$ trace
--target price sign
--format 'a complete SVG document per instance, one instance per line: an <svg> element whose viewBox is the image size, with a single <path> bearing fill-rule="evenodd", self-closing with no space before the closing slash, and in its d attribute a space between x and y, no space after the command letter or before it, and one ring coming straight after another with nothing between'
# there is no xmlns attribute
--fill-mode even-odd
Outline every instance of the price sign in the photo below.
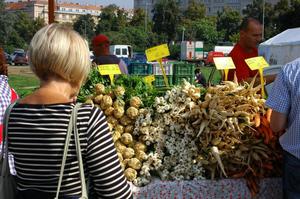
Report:
<svg viewBox="0 0 300 199"><path fill-rule="evenodd" d="M214 57L213 59L216 67L218 70L231 69L235 69L235 66L233 61L231 57Z"/></svg>
<svg viewBox="0 0 300 199"><path fill-rule="evenodd" d="M262 97L265 98L264 84L263 73L263 68L268 67L269 65L264 58L265 57L259 56L258 57L250 58L245 60L245 61L251 70L258 70L260 75L261 89Z"/></svg>
<svg viewBox="0 0 300 199"><path fill-rule="evenodd" d="M148 49L145 51L146 55L148 61L155 61L161 59L170 55L169 49L167 44L163 44L163 45L156 46Z"/></svg>
<svg viewBox="0 0 300 199"><path fill-rule="evenodd" d="M146 55L148 61L153 61L157 60L159 62L160 66L161 69L163 74L164 80L166 86L169 87L168 78L167 80L166 74L164 68L162 64L162 58L169 56L170 54L167 43L162 45L156 46L148 49L145 51Z"/></svg>
<svg viewBox="0 0 300 199"><path fill-rule="evenodd" d="M227 81L228 77L229 68L230 69L235 69L235 66L233 61L231 57L215 57L213 58L216 68L219 70L224 70L225 74L225 81Z"/></svg>
<svg viewBox="0 0 300 199"><path fill-rule="evenodd" d="M144 78L145 82L150 85L152 86L152 82L155 81L155 76L154 75L150 75L145 77Z"/></svg>
<svg viewBox="0 0 300 199"><path fill-rule="evenodd" d="M99 71L101 75L109 75L111 82L112 85L114 81L114 75L118 74L122 74L121 73L119 66L120 65L114 64L106 64L104 65L98 65L98 71Z"/></svg>
<svg viewBox="0 0 300 199"><path fill-rule="evenodd" d="M105 65L100 65L99 64L98 69L101 75L108 75L121 74L121 72L118 64L107 64Z"/></svg>
<svg viewBox="0 0 300 199"><path fill-rule="evenodd" d="M260 56L258 57L250 58L245 60L245 61L251 70L258 70L262 68L268 67L269 65L264 58L265 57Z"/></svg>

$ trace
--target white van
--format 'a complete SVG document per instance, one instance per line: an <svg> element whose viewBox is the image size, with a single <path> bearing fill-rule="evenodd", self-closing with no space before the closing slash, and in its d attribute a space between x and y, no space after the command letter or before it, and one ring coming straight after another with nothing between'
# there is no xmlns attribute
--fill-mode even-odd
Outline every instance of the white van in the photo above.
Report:
<svg viewBox="0 0 300 199"><path fill-rule="evenodd" d="M110 54L116 55L117 57L122 58L132 58L132 53L133 55L132 48L130 45L110 45Z"/></svg>

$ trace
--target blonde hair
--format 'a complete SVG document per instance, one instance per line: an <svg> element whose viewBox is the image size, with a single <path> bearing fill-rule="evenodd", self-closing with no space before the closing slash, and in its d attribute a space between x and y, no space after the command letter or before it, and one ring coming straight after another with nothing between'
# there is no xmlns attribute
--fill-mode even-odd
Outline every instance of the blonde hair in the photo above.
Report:
<svg viewBox="0 0 300 199"><path fill-rule="evenodd" d="M42 80L47 80L52 77L58 77L63 79L73 84L78 84L83 82L87 77L89 73L91 64L89 54L89 49L87 43L79 34L70 28L59 24L55 24L48 25L39 30L34 36L30 44L28 53L29 59L29 64L34 73Z"/></svg>

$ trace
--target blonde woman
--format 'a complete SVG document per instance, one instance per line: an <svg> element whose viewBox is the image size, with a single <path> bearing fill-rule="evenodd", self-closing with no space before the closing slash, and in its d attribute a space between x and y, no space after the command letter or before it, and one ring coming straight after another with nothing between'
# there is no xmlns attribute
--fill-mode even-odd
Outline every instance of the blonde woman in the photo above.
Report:
<svg viewBox="0 0 300 199"><path fill-rule="evenodd" d="M30 67L40 80L40 88L31 94L22 99L14 106L10 115L8 130L9 144L9 151L14 155L17 181L20 199L41 199L54 198L58 182L69 118L80 87L88 75L90 67L89 52L88 46L78 33L68 28L58 24L51 24L38 31L31 41L29 49L29 57ZM123 173L104 114L101 110L91 105L82 105L78 112L78 119L77 124L79 133L85 172L93 187L97 198L131 198L132 193ZM78 198L81 194L79 173L74 140L72 136L69 154L67 158L60 196L64 198Z"/></svg>

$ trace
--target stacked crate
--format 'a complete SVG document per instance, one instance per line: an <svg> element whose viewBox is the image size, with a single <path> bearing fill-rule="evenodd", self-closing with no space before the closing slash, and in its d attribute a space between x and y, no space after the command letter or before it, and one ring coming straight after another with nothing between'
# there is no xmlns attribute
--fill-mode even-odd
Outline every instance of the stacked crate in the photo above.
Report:
<svg viewBox="0 0 300 199"><path fill-rule="evenodd" d="M141 76L152 75L153 73L153 68L151 64L145 63L136 62L132 62L132 64L131 62L129 66L128 64L128 73L131 75L143 75Z"/></svg>
<svg viewBox="0 0 300 199"><path fill-rule="evenodd" d="M160 66L158 62L151 62L151 63L153 67L153 73L155 76L155 80L153 84L156 87L162 87L166 86L164 80L163 74ZM173 64L168 62L163 62L163 65L169 85L172 85L173 83Z"/></svg>
<svg viewBox="0 0 300 199"><path fill-rule="evenodd" d="M194 73L195 69L195 65L190 63L184 62L178 62L173 64L174 65L173 70L173 83L174 85L178 85L182 83L183 79L184 79L193 84L195 80L195 75Z"/></svg>

